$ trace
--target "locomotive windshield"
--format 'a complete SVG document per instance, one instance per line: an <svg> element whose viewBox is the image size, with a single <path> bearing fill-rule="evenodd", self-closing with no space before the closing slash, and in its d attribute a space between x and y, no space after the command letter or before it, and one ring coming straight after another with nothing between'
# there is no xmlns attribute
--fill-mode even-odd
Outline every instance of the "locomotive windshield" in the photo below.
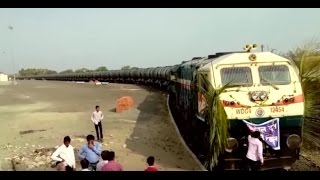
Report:
<svg viewBox="0 0 320 180"><path fill-rule="evenodd" d="M251 69L248 67L231 67L229 68L222 68L220 72L221 74L221 81L223 86L227 84L229 85L247 86L252 86L253 82L252 81L252 76Z"/></svg>
<svg viewBox="0 0 320 180"><path fill-rule="evenodd" d="M271 65L269 66L260 66L258 70L259 70L260 81L262 85L269 85L269 83L271 83L275 85L285 85L290 83L291 81L288 67L285 65Z"/></svg>

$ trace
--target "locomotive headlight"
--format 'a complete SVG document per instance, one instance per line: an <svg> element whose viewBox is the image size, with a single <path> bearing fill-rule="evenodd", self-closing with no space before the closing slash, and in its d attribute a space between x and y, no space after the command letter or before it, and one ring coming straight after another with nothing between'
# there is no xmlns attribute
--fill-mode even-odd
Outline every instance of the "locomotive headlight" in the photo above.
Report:
<svg viewBox="0 0 320 180"><path fill-rule="evenodd" d="M265 91L261 91L263 92L260 92L259 96L262 101L264 101L268 99L268 96L266 92Z"/></svg>
<svg viewBox="0 0 320 180"><path fill-rule="evenodd" d="M260 99L259 93L257 92L252 92L251 95L252 100L257 101L261 100Z"/></svg>
<svg viewBox="0 0 320 180"><path fill-rule="evenodd" d="M254 91L250 93L251 97L252 100L255 101L264 101L268 99L268 95L267 92L263 91Z"/></svg>
<svg viewBox="0 0 320 180"><path fill-rule="evenodd" d="M295 134L291 134L287 139L286 143L288 147L292 149L296 149L300 148L300 147L302 144L302 140L300 136Z"/></svg>
<svg viewBox="0 0 320 180"><path fill-rule="evenodd" d="M238 145L238 141L234 138L231 137L227 139L227 145L225 149L226 152L230 153L236 149L237 149Z"/></svg>

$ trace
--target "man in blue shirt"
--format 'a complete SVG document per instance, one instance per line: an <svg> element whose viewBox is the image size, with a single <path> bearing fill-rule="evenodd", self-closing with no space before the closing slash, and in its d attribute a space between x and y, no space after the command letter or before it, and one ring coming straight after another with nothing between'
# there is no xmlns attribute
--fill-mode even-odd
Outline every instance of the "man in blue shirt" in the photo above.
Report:
<svg viewBox="0 0 320 180"><path fill-rule="evenodd" d="M79 152L79 155L80 159L84 160L84 159L88 161L89 163L89 169L91 169L96 170L96 166L99 161L100 156L101 152L101 147L99 143L94 141L94 139L95 139L93 135L88 135L87 138L87 144L84 144L81 148Z"/></svg>

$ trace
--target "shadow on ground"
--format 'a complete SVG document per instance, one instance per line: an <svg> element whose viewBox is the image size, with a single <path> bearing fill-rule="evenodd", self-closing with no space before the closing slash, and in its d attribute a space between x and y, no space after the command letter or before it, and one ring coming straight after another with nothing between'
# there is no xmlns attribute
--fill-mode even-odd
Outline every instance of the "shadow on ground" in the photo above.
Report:
<svg viewBox="0 0 320 180"><path fill-rule="evenodd" d="M174 128L170 120L169 114L167 109L166 96L165 92L162 92L148 87L144 87L149 93L149 94L142 103L139 104L137 108L140 112L136 124L130 137L126 140L127 148L146 157L151 156L155 156L157 164L166 167L170 167L167 169L174 169L178 168L190 170L194 170L195 164L191 157L186 151L182 145ZM161 129L162 131L159 130L155 131L155 129Z"/></svg>

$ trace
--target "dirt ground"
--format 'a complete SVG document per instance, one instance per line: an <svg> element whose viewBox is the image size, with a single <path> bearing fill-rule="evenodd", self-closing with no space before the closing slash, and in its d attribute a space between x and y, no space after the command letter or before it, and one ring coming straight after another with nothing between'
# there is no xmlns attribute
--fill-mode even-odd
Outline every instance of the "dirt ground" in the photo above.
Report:
<svg viewBox="0 0 320 180"><path fill-rule="evenodd" d="M103 123L104 135L103 150L112 150L116 152L116 159L123 165L125 170L134 171L143 170L146 166L146 158L150 155L156 156L156 165L162 170L201 170L199 166L192 158L181 143L169 118L166 103L166 97L164 93L145 87L141 87L134 85L112 84L97 86L90 84L79 84L72 82L32 81L18 81L18 85L0 86L0 170L13 170L12 163L17 170L45 170L49 171L56 170L50 167L50 156L56 147L62 144L63 137L67 135L71 136L73 145L77 150L85 141L85 136L89 134L95 134L90 117L95 105L100 105L105 116ZM304 141L300 160L293 165L291 171L320 171L320 157L318 153L320 148L315 147L313 142ZM121 113L115 113L116 99L123 96L131 96L135 102L134 108Z"/></svg>
<svg viewBox="0 0 320 180"><path fill-rule="evenodd" d="M132 171L140 171L146 167L146 158L151 155L156 156L156 164L160 170L200 170L199 166L185 149L179 139L169 118L166 103L166 95L158 91L133 85L112 84L97 86L90 84L78 84L74 82L28 81L19 81L16 86L0 86L0 170L12 170L11 160L15 159L16 170L55 170L49 167L50 155L55 147L61 145L64 136L69 135L72 140L71 144L78 149L85 141L85 136L89 134L95 134L93 125L90 119L91 114L94 110L95 105L100 105L105 117L102 123L104 131L104 141L101 149L115 151L117 160L123 165L125 170ZM134 108L121 113L115 113L116 99L123 96L131 96L135 102ZM33 152L37 149L45 149L52 148L50 152Z"/></svg>

